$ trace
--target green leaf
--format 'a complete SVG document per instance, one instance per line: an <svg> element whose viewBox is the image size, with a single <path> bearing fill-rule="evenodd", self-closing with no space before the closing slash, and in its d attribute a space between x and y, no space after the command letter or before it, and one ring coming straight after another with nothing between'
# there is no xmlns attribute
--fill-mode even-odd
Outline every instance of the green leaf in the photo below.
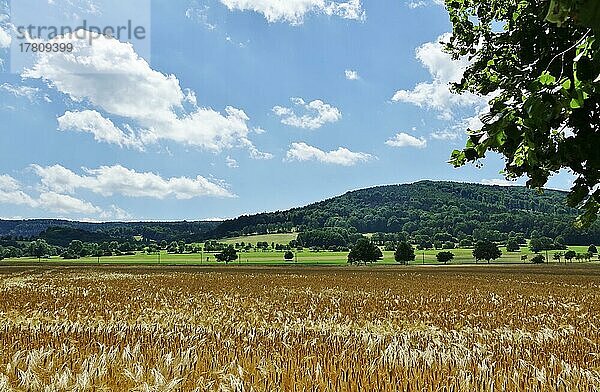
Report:
<svg viewBox="0 0 600 392"><path fill-rule="evenodd" d="M544 71L540 77L538 79L543 85L547 85L546 86L555 84L556 80L556 78L546 71Z"/></svg>
<svg viewBox="0 0 600 392"><path fill-rule="evenodd" d="M574 99L576 98L572 99L570 103L570 107L573 109L579 109L583 107L583 102L582 102L578 99Z"/></svg>

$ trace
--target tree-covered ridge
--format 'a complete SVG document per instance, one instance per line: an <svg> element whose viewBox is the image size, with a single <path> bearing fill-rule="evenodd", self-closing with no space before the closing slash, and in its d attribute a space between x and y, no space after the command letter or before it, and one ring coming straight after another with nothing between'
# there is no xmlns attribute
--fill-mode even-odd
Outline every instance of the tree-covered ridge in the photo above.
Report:
<svg viewBox="0 0 600 392"><path fill-rule="evenodd" d="M148 240L161 241L161 240L174 241L184 240L188 241L204 239L212 229L218 226L219 222L206 222L202 221L192 222L183 221L179 222L112 222L100 223L45 219L37 220L0 220L0 237L18 239L43 238L56 245L67 245L72 240L78 240L94 242L129 239L138 236Z"/></svg>
<svg viewBox="0 0 600 392"><path fill-rule="evenodd" d="M565 206L566 192L547 190L542 193L522 187L505 187L463 183L422 181L413 184L384 186L349 192L344 195L300 208L241 217L223 222L213 233L217 238L245 234L295 230L302 231L327 227L343 228L364 233L382 232L387 233L404 232L414 238L421 236L433 237L440 233L447 233L459 239L470 236L495 240L505 240L510 232L521 233L528 237L535 231L540 235L555 238L561 235L570 244L600 243L600 228L597 224L586 230L577 230L572 226L578 210Z"/></svg>

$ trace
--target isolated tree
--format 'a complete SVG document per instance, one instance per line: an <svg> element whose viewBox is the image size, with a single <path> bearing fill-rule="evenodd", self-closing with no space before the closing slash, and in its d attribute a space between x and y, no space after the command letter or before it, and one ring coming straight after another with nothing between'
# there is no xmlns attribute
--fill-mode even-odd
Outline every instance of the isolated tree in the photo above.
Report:
<svg viewBox="0 0 600 392"><path fill-rule="evenodd" d="M349 264L372 263L376 262L384 257L380 249L367 238L362 238L357 241L356 245L352 248L348 256L348 262Z"/></svg>
<svg viewBox="0 0 600 392"><path fill-rule="evenodd" d="M97 258L97 262L99 263L100 261L100 257L102 257L104 252L102 251L101 247L97 244L92 244L91 249L91 256Z"/></svg>
<svg viewBox="0 0 600 392"><path fill-rule="evenodd" d="M402 241L398 246L394 254L395 261L402 264L409 264L410 262L415 260L415 254L414 249L412 245L406 241Z"/></svg>
<svg viewBox="0 0 600 392"><path fill-rule="evenodd" d="M572 262L573 259L576 258L577 255L575 251L571 250L565 252L564 256L566 261Z"/></svg>
<svg viewBox="0 0 600 392"><path fill-rule="evenodd" d="M531 259L532 263L537 264L541 264L545 263L546 259L543 255L539 254L537 254Z"/></svg>
<svg viewBox="0 0 600 392"><path fill-rule="evenodd" d="M454 254L451 252L443 251L445 252L439 252L436 256L438 262L441 263L448 264L446 263L454 259Z"/></svg>
<svg viewBox="0 0 600 392"><path fill-rule="evenodd" d="M284 259L287 261L290 261L294 259L294 253L288 250L289 251L286 251L284 255Z"/></svg>
<svg viewBox="0 0 600 392"><path fill-rule="evenodd" d="M514 238L509 238L507 241L506 248L507 252L517 252L520 250L520 246L516 239Z"/></svg>
<svg viewBox="0 0 600 392"><path fill-rule="evenodd" d="M495 243L488 240L481 240L476 243L473 251L473 255L476 260L486 260L489 264L491 260L495 260L501 257L502 253L501 251Z"/></svg>
<svg viewBox="0 0 600 392"><path fill-rule="evenodd" d="M75 256L80 257L82 254L84 249L84 245L82 241L78 240L74 240L70 242L68 249L69 253L70 253Z"/></svg>
<svg viewBox="0 0 600 392"><path fill-rule="evenodd" d="M588 253L595 254L599 253L598 252L597 248L594 244L590 245L588 249Z"/></svg>
<svg viewBox="0 0 600 392"><path fill-rule="evenodd" d="M480 117L484 125L478 129L470 129L466 147L461 151L453 151L451 161L457 167L484 158L488 151L500 153L506 158L504 172L507 178L514 179L525 175L529 178L527 185L533 188L543 188L551 175L562 169L570 170L577 176L568 198L568 205L583 209L576 225L587 226L596 219L600 206L600 189L595 189L600 180L600 155L597 150L600 143L600 85L597 80L600 57L600 47L596 41L600 23L600 8L597 0L529 0L525 1L505 0L445 0L454 32L445 49L456 59L467 57L470 63L461 82L454 85L455 93L473 93L486 98L489 102L490 112Z"/></svg>
<svg viewBox="0 0 600 392"><path fill-rule="evenodd" d="M216 254L215 257L217 261L222 262L228 263L237 260L238 256L237 255L237 250L233 247L235 246L230 245L220 253Z"/></svg>
<svg viewBox="0 0 600 392"><path fill-rule="evenodd" d="M31 245L30 246L30 254L33 256L38 258L38 261L41 261L41 258L49 254L50 252L50 247L45 240L41 239L39 239L29 244Z"/></svg>

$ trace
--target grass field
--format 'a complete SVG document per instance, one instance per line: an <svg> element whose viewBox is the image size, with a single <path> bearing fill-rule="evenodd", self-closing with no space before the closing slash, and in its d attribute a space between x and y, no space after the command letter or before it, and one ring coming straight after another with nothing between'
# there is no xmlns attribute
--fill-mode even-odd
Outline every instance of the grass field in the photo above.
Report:
<svg viewBox="0 0 600 392"><path fill-rule="evenodd" d="M600 333L600 266L587 264L537 266L529 265L464 266L429 268L380 266L376 268L352 267L289 268L262 266L231 268L220 267L76 266L59 268L46 264L39 266L0 266L0 390L7 391L466 391L595 391L600 389Z"/></svg>
<svg viewBox="0 0 600 392"><path fill-rule="evenodd" d="M307 250L297 253L297 263L302 264L333 265L342 265L347 263L347 252L313 252ZM284 262L284 252L240 252L240 259L236 264L294 264L294 262ZM215 264L214 254L168 254L163 251L160 255L160 264ZM155 254L148 255L143 253L139 253L133 256L117 256L100 258L100 264L159 264L159 256ZM493 263L529 263L532 253L524 247L521 252L509 253L502 247L503 256ZM449 264L471 264L475 262L473 258L471 249L454 249L455 260ZM438 264L436 258L437 250L429 250L424 252L416 251L416 259L414 264L423 264L423 254L425 264ZM99 263L96 258L87 258L71 261L56 257L49 260L42 259L42 262L52 263L78 264L76 263L91 264ZM7 259L0 262L1 263L37 263L38 259L26 258ZM393 252L384 252L384 259L379 263L386 264L395 264ZM568 248L580 253L587 252L587 247L581 246L573 246ZM521 261L522 255L528 255L528 261ZM549 252L550 262L554 262L552 258L553 252ZM596 255L594 261L599 260Z"/></svg>

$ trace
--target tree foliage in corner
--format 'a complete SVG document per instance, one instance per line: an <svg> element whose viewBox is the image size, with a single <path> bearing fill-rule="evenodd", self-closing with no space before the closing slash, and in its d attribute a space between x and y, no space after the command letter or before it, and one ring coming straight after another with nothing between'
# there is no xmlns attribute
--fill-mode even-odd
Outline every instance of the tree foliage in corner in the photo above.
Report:
<svg viewBox="0 0 600 392"><path fill-rule="evenodd" d="M577 176L568 198L569 206L581 208L582 212L576 222L578 227L586 227L596 220L600 209L600 190L597 186L600 182L600 43L595 36L600 30L600 1L594 0L445 0L453 27L453 34L445 49L456 59L467 57L471 62L461 82L453 85L454 93L470 92L489 98L490 112L482 116L483 127L478 130L470 130L465 149L452 152L451 163L458 167L483 158L488 151L498 152L505 157L504 175L511 180L526 175L529 179L527 185L533 188L543 188L551 175L565 168Z"/></svg>

